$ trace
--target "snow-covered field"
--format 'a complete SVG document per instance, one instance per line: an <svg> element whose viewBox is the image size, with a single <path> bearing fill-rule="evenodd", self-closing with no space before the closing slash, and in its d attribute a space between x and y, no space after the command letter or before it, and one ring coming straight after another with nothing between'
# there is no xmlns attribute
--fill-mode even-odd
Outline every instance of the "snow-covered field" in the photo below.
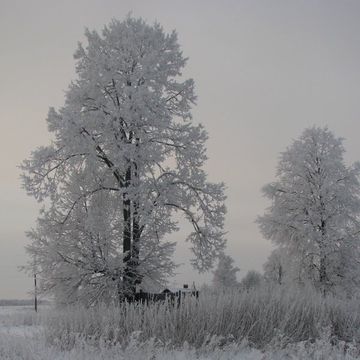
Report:
<svg viewBox="0 0 360 360"><path fill-rule="evenodd" d="M325 333L322 338L312 341L304 341L295 343L273 344L261 350L255 349L245 341L222 343L220 337L214 337L201 346L195 348L186 342L181 346L174 346L151 338L141 340L138 332L134 332L129 338L126 345L109 345L104 341L85 341L83 337L76 338L70 349L66 349L61 341L53 338L49 342L49 326L57 326L53 321L64 322L59 327L64 333L74 331L68 319L76 317L77 327L83 321L82 314L77 316L70 312L68 316L49 307L40 308L39 314L35 314L31 307L0 307L0 360L116 360L229 360L285 360L300 359L304 360L311 359L322 360L333 359L350 360L357 359L358 352L355 345L338 341L334 342L330 335ZM80 325L84 327L92 325L96 318ZM50 331L50 337L57 332ZM87 315L96 316L94 312Z"/></svg>
<svg viewBox="0 0 360 360"><path fill-rule="evenodd" d="M43 328L39 325L40 317L35 314L32 307L26 306L0 306L0 338L15 336L27 337L32 336L39 332Z"/></svg>

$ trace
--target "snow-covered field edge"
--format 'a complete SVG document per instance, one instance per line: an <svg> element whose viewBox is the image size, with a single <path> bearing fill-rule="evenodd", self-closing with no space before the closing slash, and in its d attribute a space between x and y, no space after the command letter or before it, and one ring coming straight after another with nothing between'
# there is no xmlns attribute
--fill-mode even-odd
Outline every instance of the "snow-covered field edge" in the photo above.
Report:
<svg viewBox="0 0 360 360"><path fill-rule="evenodd" d="M58 344L54 340L51 345L48 340L48 326L46 322L54 311L50 308L43 309L36 315L31 308L12 308L5 309L0 307L0 360L116 360L226 360L290 360L294 359L307 360L325 360L329 359L350 360L359 359L359 350L355 343L340 341L331 335L331 329L324 328L320 338L292 343L288 343L280 338L277 342L273 342L261 350L256 349L245 340L239 341L226 341L220 336L213 336L205 341L203 345L196 347L185 341L181 346L176 346L151 338L144 340L139 331L132 332L126 345L112 344L104 340L97 340L92 342L90 338L77 337L71 348L65 350L60 338Z"/></svg>
<svg viewBox="0 0 360 360"><path fill-rule="evenodd" d="M288 360L294 359L307 360L329 360L333 359L350 360L357 359L356 349L344 343L332 344L326 337L313 343L307 342L302 342L286 346L284 349L269 349L262 351L252 348L245 343L241 344L229 344L223 347L218 347L211 343L199 349L194 349L185 343L182 348L178 349L158 343L152 339L144 342L139 342L135 333L129 344L124 348L118 345L108 346L104 343L99 346L92 346L80 340L76 344L71 350L62 350L55 346L50 346L46 344L44 333L37 331L32 335L11 331L0 333L0 359L5 360L109 360L215 360Z"/></svg>

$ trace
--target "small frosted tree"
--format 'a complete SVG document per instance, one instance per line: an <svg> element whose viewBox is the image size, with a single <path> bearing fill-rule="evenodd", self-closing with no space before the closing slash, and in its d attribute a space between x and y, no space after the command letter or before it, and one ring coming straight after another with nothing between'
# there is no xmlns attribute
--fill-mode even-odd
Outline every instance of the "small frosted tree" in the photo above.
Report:
<svg viewBox="0 0 360 360"><path fill-rule="evenodd" d="M240 284L241 288L247 291L248 291L257 287L261 285L263 278L263 276L258 272L254 270L251 270L247 272L243 279L242 279Z"/></svg>
<svg viewBox="0 0 360 360"><path fill-rule="evenodd" d="M178 229L174 213L182 213L194 228L188 238L194 254L192 265L201 271L211 268L214 260L224 248L223 223L225 211L223 185L207 182L204 170L206 132L202 126L193 123L190 110L195 101L193 79L181 80L181 72L186 63L177 41L177 33L165 34L159 23L151 26L142 20L129 17L124 21L113 20L102 32L86 31L87 47L79 46L75 55L78 79L71 83L64 106L57 112L51 107L47 119L49 131L55 136L50 145L38 148L22 165L24 185L29 194L46 205L40 215L37 228L29 234L33 243L27 248L31 256L37 256L43 280L43 291L62 292L67 289L66 299L71 293L87 299L90 292L95 299L116 289L119 298L133 295L136 285L162 280L171 273L174 266L171 260L173 245L165 240L166 235Z"/></svg>
<svg viewBox="0 0 360 360"><path fill-rule="evenodd" d="M344 150L341 139L337 138L326 128L318 128L314 127L305 130L299 139L295 141L281 156L277 172L277 181L268 185L264 189L264 194L273 202L264 215L258 219L261 230L265 237L286 248L288 252L299 264L299 278L303 281L309 281L325 293L330 289L355 287L359 282L359 232L360 228L359 219L360 204L359 195L359 165L346 166L343 158Z"/></svg>
<svg viewBox="0 0 360 360"><path fill-rule="evenodd" d="M268 282L280 285L292 286L301 284L303 281L302 279L303 271L301 267L301 257L293 253L290 253L288 247L277 247L272 251L267 260L263 266L264 272L264 279Z"/></svg>
<svg viewBox="0 0 360 360"><path fill-rule="evenodd" d="M236 275L241 270L233 265L234 261L232 257L224 254L222 254L219 258L217 267L213 273L213 286L220 289L229 288L234 288L238 287L239 283L238 283Z"/></svg>
<svg viewBox="0 0 360 360"><path fill-rule="evenodd" d="M272 251L272 252L263 266L264 270L264 280L275 283L281 285L284 283L284 274L286 266L285 263L285 253L282 248L278 248Z"/></svg>

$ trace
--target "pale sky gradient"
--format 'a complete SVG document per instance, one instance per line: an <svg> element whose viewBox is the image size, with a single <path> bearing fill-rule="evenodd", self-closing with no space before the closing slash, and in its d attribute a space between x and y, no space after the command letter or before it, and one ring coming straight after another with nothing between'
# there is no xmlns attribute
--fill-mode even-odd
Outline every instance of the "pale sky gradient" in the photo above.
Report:
<svg viewBox="0 0 360 360"><path fill-rule="evenodd" d="M227 208L228 252L241 269L241 277L250 269L260 270L271 249L271 244L262 238L254 221L269 204L262 196L261 187L274 179L275 169L279 153L309 125L326 125L339 136L345 137L348 162L360 159L359 131L360 127L360 0L282 0L205 0L201 1L149 0L60 0L0 0L0 149L1 153L0 206L0 298L24 298L32 285L31 279L18 271L17 267L26 262L24 246L27 242L24 232L35 224L38 204L21 189L17 165L39 145L46 145L49 140L45 120L49 105L57 107L63 105L64 91L75 76L73 55L78 41L82 41L85 27L99 30L114 17L122 19L130 12L151 22L158 20L167 31L176 29L185 55L190 59L184 75L195 79L199 105L193 111L194 119L203 123L209 133L208 150L209 160L206 166L211 181L224 181L227 186ZM178 282L202 282L210 279L209 275L199 276L187 265L179 268ZM188 263L190 254L184 249L184 231L173 236L179 240L177 261Z"/></svg>

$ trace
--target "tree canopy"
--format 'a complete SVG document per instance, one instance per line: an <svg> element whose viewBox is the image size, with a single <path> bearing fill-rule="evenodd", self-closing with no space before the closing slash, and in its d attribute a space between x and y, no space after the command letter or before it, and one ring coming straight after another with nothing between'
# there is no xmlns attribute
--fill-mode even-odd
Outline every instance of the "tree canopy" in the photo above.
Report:
<svg viewBox="0 0 360 360"><path fill-rule="evenodd" d="M213 283L214 287L219 289L234 288L238 287L239 284L237 280L237 274L240 270L239 268L234 266L234 259L228 255L222 254L219 258L218 264L216 268L213 273Z"/></svg>
<svg viewBox="0 0 360 360"><path fill-rule="evenodd" d="M258 219L262 233L276 244L282 246L298 265L298 280L303 281L310 281L324 292L345 287L349 290L354 284L359 282L359 247L360 225L359 221L360 203L359 164L355 164L349 167L344 162L343 140L334 136L327 128L313 127L305 130L299 139L294 141L281 155L277 171L277 181L264 187L264 194L273 202L264 215Z"/></svg>
<svg viewBox="0 0 360 360"><path fill-rule="evenodd" d="M22 165L24 186L28 193L44 204L36 229L29 233L32 242L28 249L29 254L36 260L41 276L44 291L61 292L66 299L84 298L93 300L116 293L118 297L134 293L136 284L144 285L162 281L172 273L175 265L171 257L175 245L165 238L178 228L174 213L182 213L194 228L188 237L193 254L192 265L200 271L208 270L225 246L223 227L225 208L224 184L209 183L202 167L206 159L205 146L207 135L202 125L192 122L191 107L195 104L194 83L192 79L182 80L181 73L187 59L183 57L175 31L167 35L159 24L149 25L143 21L129 16L123 21L114 20L100 32L86 30L87 46L80 44L75 54L77 79L69 85L64 106L58 110L50 108L47 120L49 132L54 136L50 145L37 148Z"/></svg>

